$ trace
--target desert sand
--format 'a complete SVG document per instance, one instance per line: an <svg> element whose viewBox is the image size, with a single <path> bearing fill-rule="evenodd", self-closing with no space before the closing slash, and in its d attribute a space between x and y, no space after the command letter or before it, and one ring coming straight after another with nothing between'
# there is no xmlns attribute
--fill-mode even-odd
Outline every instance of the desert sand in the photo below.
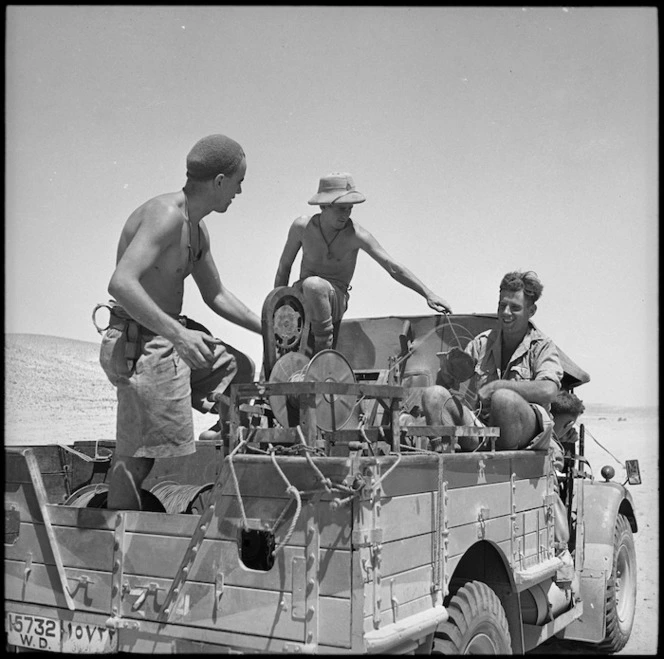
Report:
<svg viewBox="0 0 664 659"><path fill-rule="evenodd" d="M116 392L103 373L98 360L99 344L48 336L9 333L5 338L5 445L71 444L78 441L115 438ZM614 481L623 482L626 474L621 464L627 459L639 459L642 484L630 487L636 508L638 531L635 535L638 572L638 592L636 618L631 637L620 655L639 655L656 654L658 649L659 555L659 485L658 408L616 408L586 403L586 412L581 418L586 430L585 453L593 467L594 478L601 479L601 466L610 465L615 469ZM580 644L553 641L534 651L533 654L592 654L592 649ZM196 435L213 424L216 418L193 411ZM584 400L583 386L575 392Z"/></svg>

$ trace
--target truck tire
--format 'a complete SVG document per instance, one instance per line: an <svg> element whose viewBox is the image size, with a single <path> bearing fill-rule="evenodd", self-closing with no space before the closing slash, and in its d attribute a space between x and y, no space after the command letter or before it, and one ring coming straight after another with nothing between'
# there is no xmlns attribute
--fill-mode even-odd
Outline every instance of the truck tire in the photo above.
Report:
<svg viewBox="0 0 664 659"><path fill-rule="evenodd" d="M620 651L626 644L630 636L635 616L637 581L637 574L636 555L632 531L628 519L620 513L617 517L614 534L614 551L612 571L607 583L606 600L606 636L599 646L602 651L614 653Z"/></svg>
<svg viewBox="0 0 664 659"><path fill-rule="evenodd" d="M434 644L434 653L449 654L512 654L511 639L506 615L503 606L494 591L485 584L478 581L470 581L460 588L451 599L447 607L449 618L436 629Z"/></svg>

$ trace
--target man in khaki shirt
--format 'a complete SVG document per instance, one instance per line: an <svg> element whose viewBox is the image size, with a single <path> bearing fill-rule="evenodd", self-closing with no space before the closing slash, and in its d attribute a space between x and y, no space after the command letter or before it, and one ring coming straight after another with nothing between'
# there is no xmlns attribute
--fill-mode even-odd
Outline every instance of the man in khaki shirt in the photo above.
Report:
<svg viewBox="0 0 664 659"><path fill-rule="evenodd" d="M563 370L555 343L529 322L537 309L536 303L541 295L543 287L535 272L507 272L499 285L498 327L480 334L468 343L464 352L471 357L474 368L464 379L472 378L471 384L477 393L479 421L487 425L499 427L501 432L496 444L497 449L546 448L549 444L554 425L548 408L559 391ZM425 390L422 397L422 403L428 425L473 425L477 417L449 390L456 388L459 382L450 371L447 354L440 353L441 371L438 378L438 384ZM478 446L478 440L466 440L461 445L463 449L472 450Z"/></svg>

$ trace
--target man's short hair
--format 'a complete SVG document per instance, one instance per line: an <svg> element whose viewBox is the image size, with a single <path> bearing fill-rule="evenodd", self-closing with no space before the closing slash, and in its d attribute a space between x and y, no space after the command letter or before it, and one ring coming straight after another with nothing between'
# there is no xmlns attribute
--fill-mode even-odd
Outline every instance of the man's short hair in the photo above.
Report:
<svg viewBox="0 0 664 659"><path fill-rule="evenodd" d="M522 272L520 271L514 271L506 274L500 283L499 290L505 290L515 292L523 290L524 296L530 305L536 303L542 294L543 286L537 274L533 271Z"/></svg>
<svg viewBox="0 0 664 659"><path fill-rule="evenodd" d="M577 417L585 411L585 407L582 401L574 394L566 390L562 390L551 403L550 410L552 415L565 414L571 415Z"/></svg>
<svg viewBox="0 0 664 659"><path fill-rule="evenodd" d="M222 134L214 134L203 138L194 145L188 155L186 160L187 172L187 178L202 181L213 179L220 173L231 177L238 168L245 155L241 146L234 140Z"/></svg>

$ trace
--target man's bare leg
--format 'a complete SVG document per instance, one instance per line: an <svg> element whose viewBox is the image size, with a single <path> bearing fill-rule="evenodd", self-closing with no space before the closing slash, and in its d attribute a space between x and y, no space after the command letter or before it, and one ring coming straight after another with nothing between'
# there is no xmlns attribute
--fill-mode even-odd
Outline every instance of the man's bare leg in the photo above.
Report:
<svg viewBox="0 0 664 659"><path fill-rule="evenodd" d="M305 279L302 283L302 288L306 309L309 314L314 341L314 353L333 347L333 321L330 297L334 292L331 284L321 277L313 276Z"/></svg>
<svg viewBox="0 0 664 659"><path fill-rule="evenodd" d="M140 492L142 484L149 473L154 463L154 458L132 457L115 455L109 481L109 487L107 508L113 510L142 510Z"/></svg>
<svg viewBox="0 0 664 659"><path fill-rule="evenodd" d="M449 390L439 385L434 385L425 389L422 395L422 408L424 412L427 425L458 426L473 425L473 420L470 412L453 395ZM479 445L480 439L476 437L465 437L459 439L459 445L463 451L472 451Z"/></svg>
<svg viewBox="0 0 664 659"><path fill-rule="evenodd" d="M525 448L528 444L540 431L539 424L536 414L528 402L516 392L506 389L499 389L491 396L489 420L489 426L496 426L500 428L500 436L496 442L496 448L500 450L512 450Z"/></svg>

